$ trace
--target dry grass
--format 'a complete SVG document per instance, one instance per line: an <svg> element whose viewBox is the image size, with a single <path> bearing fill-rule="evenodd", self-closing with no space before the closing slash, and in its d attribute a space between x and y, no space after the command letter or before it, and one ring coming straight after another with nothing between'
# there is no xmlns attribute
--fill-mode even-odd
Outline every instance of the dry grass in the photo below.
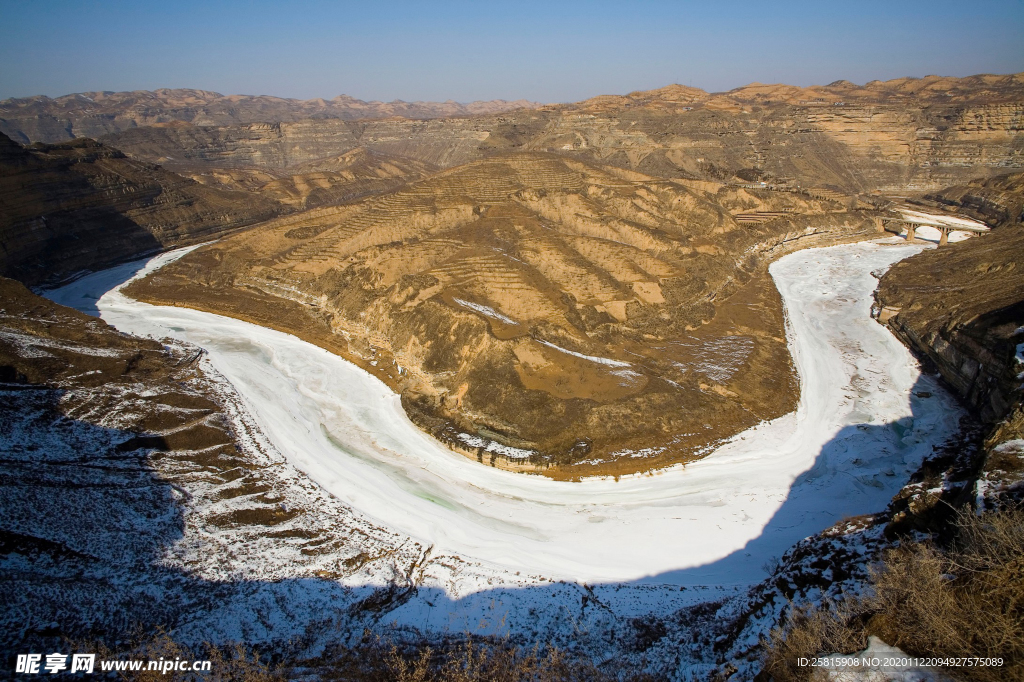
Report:
<svg viewBox="0 0 1024 682"><path fill-rule="evenodd" d="M79 643L78 649L95 651L100 660L211 660L211 671L201 673L171 671L165 674L157 671L119 672L118 679L133 682L280 682L299 674L306 675L313 671L316 679L358 682L649 682L655 679L643 674L637 674L614 663L601 667L585 656L572 655L557 649L524 649L505 640L470 640L440 649L420 644L401 646L379 637L369 636L352 648L340 647L315 660L287 661L274 668L263 661L257 651L238 644L219 648L209 644L193 649L179 643L161 630L153 637L140 639L124 650L112 650L97 642Z"/></svg>
<svg viewBox="0 0 1024 682"><path fill-rule="evenodd" d="M162 660L202 661L209 660L211 664L209 672L169 671L165 673L158 670L122 671L117 673L116 679L133 682L282 682L285 678L269 668L260 658L258 652L239 644L223 647L206 644L194 650L177 642L161 629L154 636L140 639L125 650L112 650L102 643L86 642L75 645L77 650L97 652L96 660L133 660L156 661ZM97 665L96 674L100 672Z"/></svg>
<svg viewBox="0 0 1024 682"><path fill-rule="evenodd" d="M864 599L795 610L787 620L772 631L765 647L764 671L778 682L812 679L812 669L797 667L797 658L837 652L847 653L864 648L867 634L873 634L908 653L924 657L994 657L1004 659L1003 667L949 669L952 678L981 682L1024 679L1024 510L1010 510L977 515L965 510L956 519L955 538L950 547L943 549L927 543L906 543L886 555L881 567L873 574L873 594Z"/></svg>
<svg viewBox="0 0 1024 682"><path fill-rule="evenodd" d="M823 653L851 653L867 647L867 635L858 617L860 603L851 600L842 602L826 602L820 607L795 608L788 618L769 633L763 671L776 682L793 682L813 679L814 668L797 665L799 658L812 658Z"/></svg>
<svg viewBox="0 0 1024 682"><path fill-rule="evenodd" d="M958 533L954 546L945 552L924 544L909 545L893 552L887 557L884 567L875 577L875 595L872 603L878 613L873 627L883 639L911 653L920 655L1002 657L1005 662L1003 668L966 668L956 672L961 679L978 681L1024 679L1024 512L1005 511L979 516L962 512L957 522Z"/></svg>
<svg viewBox="0 0 1024 682"><path fill-rule="evenodd" d="M378 639L371 645L362 647L356 651L347 651L333 667L338 679L374 682L597 682L628 681L647 682L650 678L615 665L600 667L590 658L569 654L557 649L524 649L505 640L497 641L469 640L441 651L419 646L402 649Z"/></svg>

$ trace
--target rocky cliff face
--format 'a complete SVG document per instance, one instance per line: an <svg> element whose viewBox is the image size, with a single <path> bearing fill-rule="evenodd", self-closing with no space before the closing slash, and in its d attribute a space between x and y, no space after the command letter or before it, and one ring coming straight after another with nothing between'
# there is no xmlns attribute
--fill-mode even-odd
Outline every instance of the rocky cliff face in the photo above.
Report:
<svg viewBox="0 0 1024 682"><path fill-rule="evenodd" d="M1018 376L1024 370L1017 357L1018 345L1024 343L1024 274L1020 271L1024 258L1024 226L1018 224L999 228L991 233L948 248L931 250L896 265L882 278L876 296L880 318L909 346L926 355L947 380L984 421L992 423L1005 417L1019 394L1023 382Z"/></svg>
<svg viewBox="0 0 1024 682"><path fill-rule="evenodd" d="M964 105L906 101L895 103L844 102L839 104L772 102L715 106L714 100L673 113L654 106L596 111L561 110L524 146L559 150L654 174L725 179L746 168L768 173L770 183L836 190L847 193L936 189L978 175L980 168L991 168L994 173L1022 165L1023 92L1014 103Z"/></svg>
<svg viewBox="0 0 1024 682"><path fill-rule="evenodd" d="M842 82L811 88L756 84L716 95L679 85L625 96L604 96L578 103L453 119L353 121L316 119L275 121L229 126L191 125L139 128L110 135L106 140L132 156L176 168L195 163L213 167L280 169L344 153L356 147L414 159L441 167L454 167L495 151L528 150L556 153L663 177L724 181L762 181L771 186L798 187L823 195L935 190L975 178L982 173L996 175L1024 165L1024 77L1018 75L946 79L934 77L854 85Z"/></svg>
<svg viewBox="0 0 1024 682"><path fill-rule="evenodd" d="M984 180L975 180L966 184L945 188L937 192L927 194L922 198L938 205L967 213L994 226L1012 225L1024 222L1024 173L1015 173Z"/></svg>
<svg viewBox="0 0 1024 682"><path fill-rule="evenodd" d="M150 164L128 159L120 152L90 140L79 140L58 145L38 145L26 149L0 134L0 273L34 285L59 280L86 269L95 269L157 249L211 239L238 227L275 216L282 207L272 200L205 187Z"/></svg>
<svg viewBox="0 0 1024 682"><path fill-rule="evenodd" d="M524 468L560 465L560 475L624 472L691 459L712 442L792 409L797 389L785 345L781 304L765 273L766 264L786 250L873 234L870 219L833 202L790 193L743 189L710 183L678 183L547 154L500 155L440 173L397 192L345 206L318 209L273 221L194 253L130 288L131 295L153 302L179 304L229 314L294 333L356 361L400 391L407 410L419 424L464 453L496 465Z"/></svg>
<svg viewBox="0 0 1024 682"><path fill-rule="evenodd" d="M978 453L967 470L979 507L997 507L1008 501L1017 504L1024 496L1024 288L1024 230L1019 211L1024 200L1019 174L942 190L934 196L948 203L963 202L999 225L991 233L948 248L927 251L895 265L881 280L876 294L878 315L906 344L931 362L982 422L984 429Z"/></svg>
<svg viewBox="0 0 1024 682"><path fill-rule="evenodd" d="M53 99L43 96L10 99L0 102L0 131L20 143L40 142L53 143L81 137L93 138L138 127L161 126L183 123L199 126L227 126L266 122L289 122L307 119L363 119L401 117L420 119L497 113L518 108L533 108L540 105L525 100L511 101L502 100L480 101L464 104L453 102L369 102L342 95L330 100L298 100L266 96L224 95L214 92L190 89L163 89L155 91L106 92L77 93Z"/></svg>

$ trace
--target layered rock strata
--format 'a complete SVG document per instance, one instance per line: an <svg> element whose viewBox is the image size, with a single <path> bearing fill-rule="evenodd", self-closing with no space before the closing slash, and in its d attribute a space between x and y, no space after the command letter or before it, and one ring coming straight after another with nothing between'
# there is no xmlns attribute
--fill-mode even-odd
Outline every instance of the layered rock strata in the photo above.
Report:
<svg viewBox="0 0 1024 682"><path fill-rule="evenodd" d="M924 192L962 183L985 173L993 175L1024 166L1024 77L1019 75L905 79L858 86L844 82L809 88L755 84L720 94L676 86L622 96L604 96L578 103L438 120L266 119L241 125L184 124L179 126L132 128L104 139L134 157L175 167L282 169L341 154L357 147L413 159L441 167L457 166L499 150L527 150L551 152L666 178L684 178L802 190L817 196L846 196L877 192Z"/></svg>
<svg viewBox="0 0 1024 682"><path fill-rule="evenodd" d="M480 101L463 104L451 101L441 102L365 101L343 95L327 100L322 99L300 100L268 96L224 95L215 92L191 89L161 89L156 91L104 92L77 93L52 99L44 96L10 99L0 102L0 131L18 141L54 143L81 137L96 137L138 127L178 125L183 123L201 126L225 126L263 122L280 122L307 119L361 119L401 117L421 119L494 113L519 108L532 108L540 105L525 100L509 101L502 100Z"/></svg>
<svg viewBox="0 0 1024 682"><path fill-rule="evenodd" d="M983 445L970 473L976 480L977 504L982 508L1007 502L1018 503L1024 496L1024 273L1024 227L1018 210L1024 201L1019 174L947 189L936 195L948 202L963 201L999 225L989 234L954 246L925 252L896 265L882 278L876 296L876 310L896 335L934 366L978 417L984 428Z"/></svg>
<svg viewBox="0 0 1024 682"><path fill-rule="evenodd" d="M877 309L893 332L909 346L926 355L946 380L985 421L993 422L1005 417L1024 381L1017 376L1024 371L1017 356L1018 344L1024 344L1024 274L1020 271L1024 258L1024 228L1020 224L996 229L992 233L953 246L928 251L894 266L882 279L876 294Z"/></svg>

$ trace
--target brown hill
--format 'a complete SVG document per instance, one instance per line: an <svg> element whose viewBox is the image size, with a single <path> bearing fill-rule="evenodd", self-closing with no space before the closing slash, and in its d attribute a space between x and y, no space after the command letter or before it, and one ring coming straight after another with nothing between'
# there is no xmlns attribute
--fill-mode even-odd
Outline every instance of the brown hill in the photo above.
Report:
<svg viewBox="0 0 1024 682"><path fill-rule="evenodd" d="M820 105L882 103L943 104L953 103L996 104L1019 102L1024 85L1024 74L997 75L983 74L962 78L928 76L921 78L903 78L886 81L872 81L862 86L841 80L822 86L798 87L779 84L770 85L755 83L723 93L716 93L709 102L755 103L782 102L790 104Z"/></svg>
<svg viewBox="0 0 1024 682"><path fill-rule="evenodd" d="M252 168L202 168L194 170L178 169L177 173L205 186L238 191L256 191L269 183L288 176L284 173L268 170Z"/></svg>
<svg viewBox="0 0 1024 682"><path fill-rule="evenodd" d="M159 249L211 239L244 225L269 218L280 212L280 205L267 199L205 187L153 165L128 159L120 152L86 138L56 145L36 145L26 149L0 134L0 275L13 277L32 285L57 281L86 269L94 269Z"/></svg>
<svg viewBox="0 0 1024 682"><path fill-rule="evenodd" d="M1004 76L983 75L960 78L901 79L858 86L845 81L807 88L756 83L724 93L710 94L678 85L616 98L597 98L577 104L547 107L540 112L520 112L506 117L521 122L542 113L549 117L516 140L503 134L511 124L502 124L490 133L496 139L509 137L508 146L555 150L660 176L727 180L746 170L761 173L774 185L826 189L848 194L877 191L896 192L936 189L964 182L986 172L995 175L1021 165L1022 123L1024 119L1024 73Z"/></svg>
<svg viewBox="0 0 1024 682"><path fill-rule="evenodd" d="M612 95L602 95L585 100L576 104L564 105L550 105L545 109L556 110L576 110L592 112L611 111L631 107L649 107L666 110L685 110L685 107L708 101L712 96L702 89L673 84L662 88L648 91L637 91L624 96Z"/></svg>
<svg viewBox="0 0 1024 682"><path fill-rule="evenodd" d="M696 183L690 186L547 154L512 154L476 162L441 173L384 196L280 218L201 249L131 288L131 294L151 302L189 306L231 315L294 333L359 363L401 391L404 405L417 423L468 454L502 466L523 466L491 453L505 445L536 452L530 466L561 465L554 475L641 470L698 456L709 442L793 409L797 392L785 345L781 304L765 273L765 263L786 249L859 236L870 222L839 204L791 194ZM783 219L737 222L732 213L772 210Z"/></svg>
<svg viewBox="0 0 1024 682"><path fill-rule="evenodd" d="M220 168L202 164L175 164L179 173L207 186L256 192L291 208L306 209L349 202L363 197L392 191L407 183L424 177L437 169L424 162L373 152L358 147L345 153L282 170L257 168Z"/></svg>
<svg viewBox="0 0 1024 682"><path fill-rule="evenodd" d="M488 136L488 126L494 121L488 117L419 121L396 119L357 122L334 119L308 119L295 122L263 123L224 127L201 127L189 125L137 128L106 136L101 140L122 150L131 157L160 164L175 171L192 172L208 169L256 169L284 173L287 169L328 160L361 147L376 153L416 160L438 167L452 167L481 156L480 145Z"/></svg>
<svg viewBox="0 0 1024 682"><path fill-rule="evenodd" d="M503 100L481 101L464 104L451 101L441 102L365 101L342 95L330 100L318 99L302 100L265 96L230 95L194 89L162 89L154 91L105 92L76 93L52 99L44 96L0 100L0 131L19 142L58 142L80 137L96 137L137 127L166 125L183 122L199 126L226 126L264 122L286 122L312 118L365 119L399 117L422 119L496 113L518 108L535 108L538 104L524 100L510 101Z"/></svg>

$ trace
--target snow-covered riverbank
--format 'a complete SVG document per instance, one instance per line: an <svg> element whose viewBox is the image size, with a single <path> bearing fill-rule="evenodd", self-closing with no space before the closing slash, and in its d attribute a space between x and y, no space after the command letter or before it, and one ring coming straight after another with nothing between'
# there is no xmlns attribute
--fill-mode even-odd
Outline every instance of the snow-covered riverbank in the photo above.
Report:
<svg viewBox="0 0 1024 682"><path fill-rule="evenodd" d="M770 268L788 310L790 347L801 378L801 399L797 412L746 431L699 462L650 475L566 483L484 467L450 451L417 429L405 416L397 396L376 379L338 357L288 335L232 319L186 309L149 306L126 298L115 288L139 267L130 265L89 276L46 295L57 302L95 312L122 331L159 338L172 337L207 348L210 363L233 384L270 440L294 465L347 505L420 543L482 564L490 572L518 572L576 581L637 581L690 585L744 585L764 578L763 565L798 541L841 518L882 509L925 455L955 430L959 408L931 377L922 377L907 349L868 316L876 272L922 248L900 244L859 244L795 252ZM175 258L180 252L153 258L146 271ZM481 586L449 584L447 588L463 593Z"/></svg>

